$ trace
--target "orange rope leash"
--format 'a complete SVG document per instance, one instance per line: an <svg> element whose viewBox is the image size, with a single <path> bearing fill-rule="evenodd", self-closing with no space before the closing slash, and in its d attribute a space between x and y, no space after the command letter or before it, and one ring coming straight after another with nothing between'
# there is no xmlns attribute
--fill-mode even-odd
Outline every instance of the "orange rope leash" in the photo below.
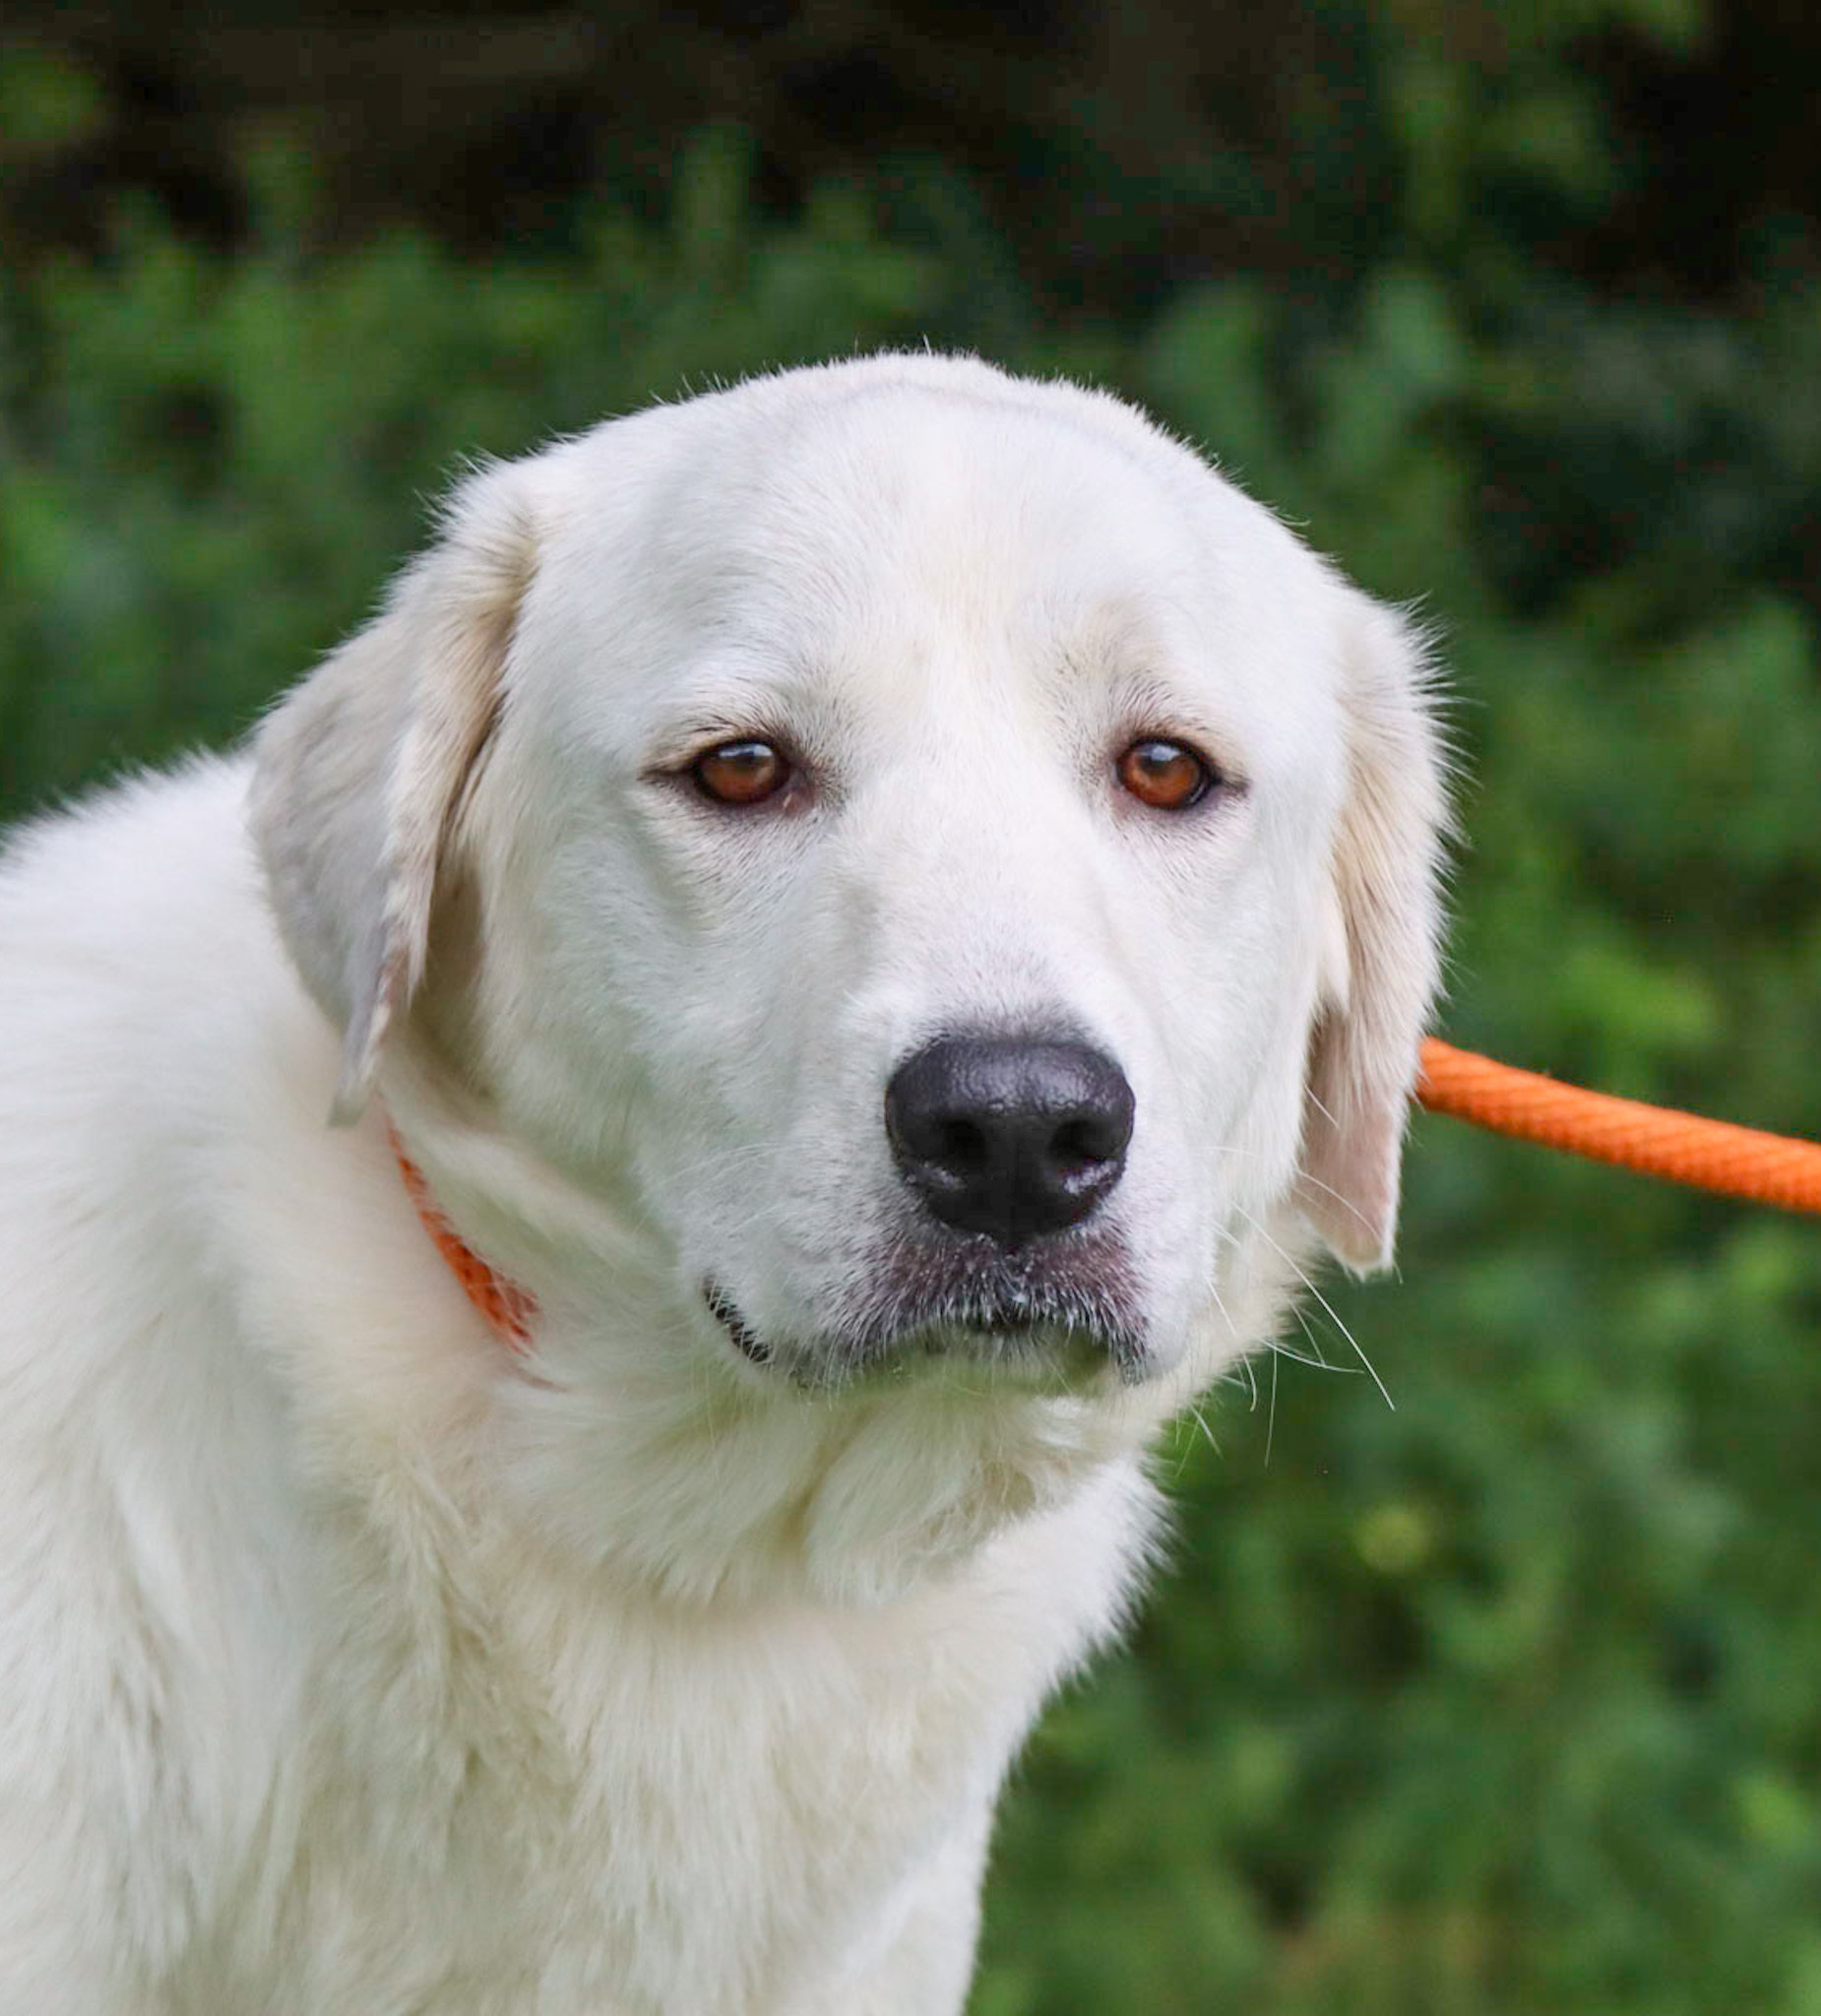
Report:
<svg viewBox="0 0 1821 2016"><path fill-rule="evenodd" d="M1807 1212L1821 1213L1821 1145L1584 1090L1431 1040L1424 1040L1416 1099L1426 1109L1452 1114L1491 1130L1705 1189Z"/></svg>

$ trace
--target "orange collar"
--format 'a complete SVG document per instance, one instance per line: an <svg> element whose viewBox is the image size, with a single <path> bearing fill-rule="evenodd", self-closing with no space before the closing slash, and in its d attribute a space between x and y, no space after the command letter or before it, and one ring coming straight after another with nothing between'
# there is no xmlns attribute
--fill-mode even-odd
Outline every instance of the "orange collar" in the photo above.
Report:
<svg viewBox="0 0 1821 2016"><path fill-rule="evenodd" d="M471 1302L512 1352L523 1356L531 1350L531 1325L538 1307L533 1294L498 1275L488 1263L468 1246L432 1199L425 1176L408 1156L389 1119L386 1130L408 1195L423 1226Z"/></svg>

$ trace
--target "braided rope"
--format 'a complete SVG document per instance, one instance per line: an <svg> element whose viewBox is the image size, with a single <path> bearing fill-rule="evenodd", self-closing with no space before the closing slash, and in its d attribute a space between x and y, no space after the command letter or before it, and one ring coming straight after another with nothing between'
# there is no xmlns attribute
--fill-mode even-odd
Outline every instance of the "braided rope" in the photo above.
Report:
<svg viewBox="0 0 1821 2016"><path fill-rule="evenodd" d="M1821 1145L1584 1090L1430 1040L1424 1041L1416 1099L1427 1109L1460 1117L1491 1130L1705 1189L1807 1212L1821 1213Z"/></svg>

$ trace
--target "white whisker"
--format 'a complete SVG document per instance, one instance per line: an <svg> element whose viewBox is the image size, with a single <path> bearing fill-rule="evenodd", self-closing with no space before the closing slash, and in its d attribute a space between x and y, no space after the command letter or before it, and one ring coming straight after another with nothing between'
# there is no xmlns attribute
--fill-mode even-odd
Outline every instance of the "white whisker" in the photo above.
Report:
<svg viewBox="0 0 1821 2016"><path fill-rule="evenodd" d="M1320 1357L1311 1357L1273 1342L1269 1347L1274 1357L1287 1359L1312 1369L1317 1369L1339 1376L1363 1376L1359 1367L1334 1365Z"/></svg>
<svg viewBox="0 0 1821 2016"><path fill-rule="evenodd" d="M1329 1367L1321 1349L1319 1341L1301 1308L1295 1307L1293 1312L1313 1354L1313 1362L1323 1369L1346 1369L1350 1371L1353 1368L1333 1368Z"/></svg>
<svg viewBox="0 0 1821 2016"><path fill-rule="evenodd" d="M1289 1255L1252 1216L1240 1207L1240 1214L1258 1234L1290 1268L1333 1322L1358 1357L1390 1410L1396 1412L1395 1403L1358 1341L1303 1268Z"/></svg>
<svg viewBox="0 0 1821 2016"><path fill-rule="evenodd" d="M1272 1357L1270 1406L1268 1415L1267 1437L1264 1454L1264 1468L1269 1469L1271 1461L1274 1437L1279 1375L1278 1354L1275 1351Z"/></svg>
<svg viewBox="0 0 1821 2016"><path fill-rule="evenodd" d="M1221 1456L1220 1446L1198 1405L1191 1402L1185 1410L1216 1456ZM1177 1475L1179 1480L1187 1462L1186 1450L1178 1466Z"/></svg>

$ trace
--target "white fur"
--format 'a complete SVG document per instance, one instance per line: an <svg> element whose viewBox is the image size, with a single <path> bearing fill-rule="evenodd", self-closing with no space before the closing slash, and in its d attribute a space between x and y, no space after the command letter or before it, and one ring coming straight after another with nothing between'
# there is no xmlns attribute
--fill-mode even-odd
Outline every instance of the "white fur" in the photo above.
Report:
<svg viewBox="0 0 1821 2016"><path fill-rule="evenodd" d="M1437 761L1412 640L1203 464L1113 400L929 356L785 374L620 421L469 479L383 613L278 709L245 758L131 784L21 835L0 876L0 2007L38 2016L939 2016L964 2002L994 1795L1040 1702L1120 1622L1158 1517L1141 1460L1159 1423L1276 1322L1316 1236L1361 1267L1389 1254L1403 1109L1434 975ZM1130 1376L1003 1340L853 1378L843 1343L908 1223L879 1114L891 1069L936 1032L1079 1030L1125 1070L1138 1110L1126 1174L1099 1214L1131 1258L1144 1343ZM468 1241L539 1298L534 1355L517 1360L474 1314L414 1218L384 1137L389 1113ZM669 775L713 741L784 737L814 779L804 807L729 815ZM1113 763L1138 733L1192 739L1245 788L1179 816L1122 794ZM779 1358L749 1364L702 1299L714 1280Z"/></svg>

